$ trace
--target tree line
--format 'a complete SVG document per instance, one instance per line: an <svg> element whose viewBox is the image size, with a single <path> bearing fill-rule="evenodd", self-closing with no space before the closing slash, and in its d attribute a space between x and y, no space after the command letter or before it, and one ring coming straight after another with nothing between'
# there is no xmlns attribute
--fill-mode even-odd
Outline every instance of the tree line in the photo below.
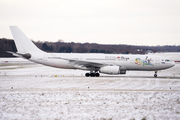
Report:
<svg viewBox="0 0 180 120"><path fill-rule="evenodd" d="M55 42L39 41L35 42L33 41L37 47L44 51L48 52L65 53L95 53L114 54L144 54L148 51L155 52L180 52L180 46L171 46L167 45L163 46L145 46L129 45L125 45L121 44L117 45L106 44L88 43L81 43L67 42L59 41ZM6 52L6 51L10 51L17 52L17 49L13 40L11 39L0 38L0 57L13 57L12 55Z"/></svg>

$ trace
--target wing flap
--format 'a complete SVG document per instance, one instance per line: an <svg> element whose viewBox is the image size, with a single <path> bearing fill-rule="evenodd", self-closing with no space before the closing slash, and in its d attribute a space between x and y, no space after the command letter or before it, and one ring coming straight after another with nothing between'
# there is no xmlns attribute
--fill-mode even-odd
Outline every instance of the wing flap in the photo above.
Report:
<svg viewBox="0 0 180 120"><path fill-rule="evenodd" d="M84 67L88 67L86 68L91 67L99 67L106 66L106 64L101 62L85 61L83 60L77 60L65 58L59 58L65 60L66 60L70 62L70 64L78 65Z"/></svg>
<svg viewBox="0 0 180 120"><path fill-rule="evenodd" d="M55 57L48 57L51 59L60 59L69 61L69 63L79 68L87 68L85 69L90 68L97 68L97 69L102 67L105 66L119 66L114 63L109 63L105 62L107 63L101 62L94 61L96 62L92 61L85 60L73 59L69 58ZM118 67L122 67L124 66L120 66Z"/></svg>

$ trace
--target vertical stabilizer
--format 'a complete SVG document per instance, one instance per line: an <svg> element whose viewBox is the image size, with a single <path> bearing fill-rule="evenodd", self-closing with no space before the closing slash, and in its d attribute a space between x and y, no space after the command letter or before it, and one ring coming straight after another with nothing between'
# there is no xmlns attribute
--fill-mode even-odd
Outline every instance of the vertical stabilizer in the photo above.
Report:
<svg viewBox="0 0 180 120"><path fill-rule="evenodd" d="M43 52L38 48L37 47L24 33L16 26L10 26L11 31L13 38L15 42L16 47L18 51L18 53L26 53L32 51L39 52Z"/></svg>

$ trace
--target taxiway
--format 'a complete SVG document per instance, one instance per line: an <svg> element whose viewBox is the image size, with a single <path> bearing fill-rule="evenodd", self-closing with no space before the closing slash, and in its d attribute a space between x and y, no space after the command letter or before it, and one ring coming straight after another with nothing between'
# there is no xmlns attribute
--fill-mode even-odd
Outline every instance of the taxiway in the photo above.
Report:
<svg viewBox="0 0 180 120"><path fill-rule="evenodd" d="M111 76L103 74L99 77L83 77L86 71L57 69L40 65L26 65L4 66L0 66L0 103L1 107L0 112L0 119L100 119L144 119L142 118L151 119L180 119L180 64L178 64L174 67L163 71L159 71L157 79L153 77L154 72L128 71L126 75Z"/></svg>

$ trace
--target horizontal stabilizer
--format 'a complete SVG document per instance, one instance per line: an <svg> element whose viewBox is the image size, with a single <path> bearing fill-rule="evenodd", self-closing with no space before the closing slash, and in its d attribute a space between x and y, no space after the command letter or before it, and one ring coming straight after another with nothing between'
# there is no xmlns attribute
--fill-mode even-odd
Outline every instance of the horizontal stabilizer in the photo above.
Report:
<svg viewBox="0 0 180 120"><path fill-rule="evenodd" d="M17 53L9 51L6 51L6 52L14 55L15 56L24 58L29 59L31 58L31 54L28 53L24 54Z"/></svg>

